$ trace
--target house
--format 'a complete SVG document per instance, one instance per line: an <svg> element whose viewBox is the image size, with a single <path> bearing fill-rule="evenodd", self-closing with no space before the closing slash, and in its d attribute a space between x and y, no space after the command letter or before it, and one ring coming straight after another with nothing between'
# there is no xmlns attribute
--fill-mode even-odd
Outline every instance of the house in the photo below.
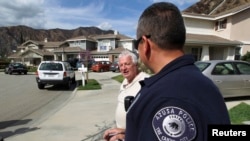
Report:
<svg viewBox="0 0 250 141"><path fill-rule="evenodd" d="M68 46L55 49L53 52L55 56L55 60L70 60L74 66L78 60L79 61L87 60L98 61L112 61L110 62L116 61L118 56L122 50L127 49L133 51L134 51L134 46L133 42L135 41L134 39L124 35L120 34L116 31L112 34L96 35L91 35L87 37L85 36L81 36L69 39L64 42L68 44Z"/></svg>
<svg viewBox="0 0 250 141"><path fill-rule="evenodd" d="M54 59L54 55L52 51L55 49L60 47L63 46L63 42L48 42L46 38L44 41L37 41L29 40L17 47L18 52L7 57L10 59L14 62L21 62L29 66L35 66L39 65L40 62L44 60L52 60Z"/></svg>
<svg viewBox="0 0 250 141"><path fill-rule="evenodd" d="M135 51L133 42L134 44L135 39L129 37L122 34L120 34L116 31L115 30L114 34L99 35L95 36L95 38L97 42L97 50L91 52L93 60L98 61L109 61L114 62L112 61L117 61L118 56L121 51L125 49L133 51Z"/></svg>
<svg viewBox="0 0 250 141"><path fill-rule="evenodd" d="M187 36L185 48L185 52L193 54L196 58L196 60L214 60L218 59L229 60L239 60L241 56L250 50L250 30L248 27L250 24L249 16L250 18L250 2L240 3L243 1L230 1L226 0L214 1L208 1L211 3L204 3L205 1L203 0L186 9L182 11L182 15L184 19L186 27L187 32ZM210 9L202 10L205 8L201 6L213 7Z"/></svg>
<svg viewBox="0 0 250 141"><path fill-rule="evenodd" d="M37 41L29 40L18 46L18 52L8 57L10 59L15 62L20 62L24 63L29 66L38 66L41 61L46 60L56 60L69 61L74 67L78 61L90 60L95 61L110 61L112 62L117 60L118 55L122 50L127 49L133 51L134 49L133 43L134 39L124 35L120 34L116 31L112 34L96 35L85 36L81 36L68 39L63 42L50 42L46 39L43 41Z"/></svg>

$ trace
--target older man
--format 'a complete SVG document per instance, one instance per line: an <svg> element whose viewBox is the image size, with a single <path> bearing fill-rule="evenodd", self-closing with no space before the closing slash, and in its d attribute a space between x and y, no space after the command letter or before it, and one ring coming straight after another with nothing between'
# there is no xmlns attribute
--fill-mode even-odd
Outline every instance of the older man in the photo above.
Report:
<svg viewBox="0 0 250 141"><path fill-rule="evenodd" d="M106 130L104 134L104 139L109 140L107 141L123 140L125 135L124 136L126 125L126 114L124 102L124 98L128 96L135 96L141 88L139 81L150 76L150 75L144 72L139 71L138 64L138 59L135 53L133 53L127 50L126 50L122 52L121 53L118 58L119 60L118 62L121 74L122 74L125 79L123 81L120 87L120 92L118 96L118 102L116 110L116 128Z"/></svg>

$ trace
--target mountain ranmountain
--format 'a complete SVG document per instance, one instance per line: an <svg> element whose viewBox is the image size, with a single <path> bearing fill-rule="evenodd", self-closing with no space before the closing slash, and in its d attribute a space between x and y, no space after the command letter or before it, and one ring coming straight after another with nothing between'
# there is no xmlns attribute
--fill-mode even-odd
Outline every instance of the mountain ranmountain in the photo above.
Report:
<svg viewBox="0 0 250 141"><path fill-rule="evenodd" d="M200 0L200 1L192 5L183 11L184 12L200 14L207 15L214 15L219 14L226 11L229 11L234 8L237 7L250 3L250 0L217 0Z"/></svg>
<svg viewBox="0 0 250 141"><path fill-rule="evenodd" d="M0 27L0 58L5 57L11 53L12 51L17 49L17 46L21 45L24 42L29 40L40 41L44 41L45 37L47 40L52 42L57 41L64 41L71 38L79 36L97 35L106 34L112 34L115 32L112 30L102 30L96 27L81 27L74 29L70 30L55 28L57 29L47 29L49 30L43 29L36 29L26 26L25 26L19 25L21 26L16 26Z"/></svg>

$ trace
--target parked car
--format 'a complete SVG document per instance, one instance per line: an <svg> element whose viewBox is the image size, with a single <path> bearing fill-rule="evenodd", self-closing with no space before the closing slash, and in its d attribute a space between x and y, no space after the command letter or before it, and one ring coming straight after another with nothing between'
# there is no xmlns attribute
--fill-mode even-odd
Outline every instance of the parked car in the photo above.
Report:
<svg viewBox="0 0 250 141"><path fill-rule="evenodd" d="M44 89L45 86L49 84L52 85L56 85L58 84L63 85L68 89L70 89L71 85L72 84L76 82L75 79L75 73L72 67L68 62L60 61L42 61L39 65L36 74L36 81L39 89Z"/></svg>
<svg viewBox="0 0 250 141"><path fill-rule="evenodd" d="M26 67L27 66L21 63L10 63L5 69L5 74L10 74L10 75L14 73L23 74L25 74L26 75L28 71L28 68Z"/></svg>
<svg viewBox="0 0 250 141"><path fill-rule="evenodd" d="M119 66L117 61L113 62L110 66L109 70L113 72L120 72Z"/></svg>
<svg viewBox="0 0 250 141"><path fill-rule="evenodd" d="M87 68L90 69L91 69L92 66L94 62L93 60L88 60L88 62L84 61L78 61L76 64L76 69L81 68L83 63L84 67L86 67L85 65L87 64Z"/></svg>
<svg viewBox="0 0 250 141"><path fill-rule="evenodd" d="M109 61L95 61L92 65L91 70L94 72L100 72L109 71L109 66L110 68L111 62Z"/></svg>
<svg viewBox="0 0 250 141"><path fill-rule="evenodd" d="M233 97L246 96L250 96L250 63L248 62L236 60L213 60L209 61L199 61L195 62L195 65L201 70L203 74L209 78L217 85L221 92L224 98Z"/></svg>

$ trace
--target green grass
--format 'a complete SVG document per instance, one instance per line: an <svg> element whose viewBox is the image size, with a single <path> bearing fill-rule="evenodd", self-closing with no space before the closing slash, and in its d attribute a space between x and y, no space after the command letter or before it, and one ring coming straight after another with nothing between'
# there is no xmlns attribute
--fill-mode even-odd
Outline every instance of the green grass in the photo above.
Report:
<svg viewBox="0 0 250 141"><path fill-rule="evenodd" d="M121 82L125 79L124 78L122 75L118 75L111 78L113 79L121 83L123 83Z"/></svg>
<svg viewBox="0 0 250 141"><path fill-rule="evenodd" d="M242 124L242 122L246 121L250 121L250 105L247 104L243 102L240 103L240 104L230 109L229 112L230 119L232 124Z"/></svg>
<svg viewBox="0 0 250 141"><path fill-rule="evenodd" d="M77 90L94 90L101 89L101 85L94 79L89 79L85 85L86 86L79 85L81 86L78 86Z"/></svg>
<svg viewBox="0 0 250 141"><path fill-rule="evenodd" d="M77 88L77 90L94 90L101 89L101 85L99 84L97 80L93 79L89 79L85 85L86 86L79 85ZM111 78L113 79L121 83L122 83L123 79L124 79L122 75L118 75Z"/></svg>

